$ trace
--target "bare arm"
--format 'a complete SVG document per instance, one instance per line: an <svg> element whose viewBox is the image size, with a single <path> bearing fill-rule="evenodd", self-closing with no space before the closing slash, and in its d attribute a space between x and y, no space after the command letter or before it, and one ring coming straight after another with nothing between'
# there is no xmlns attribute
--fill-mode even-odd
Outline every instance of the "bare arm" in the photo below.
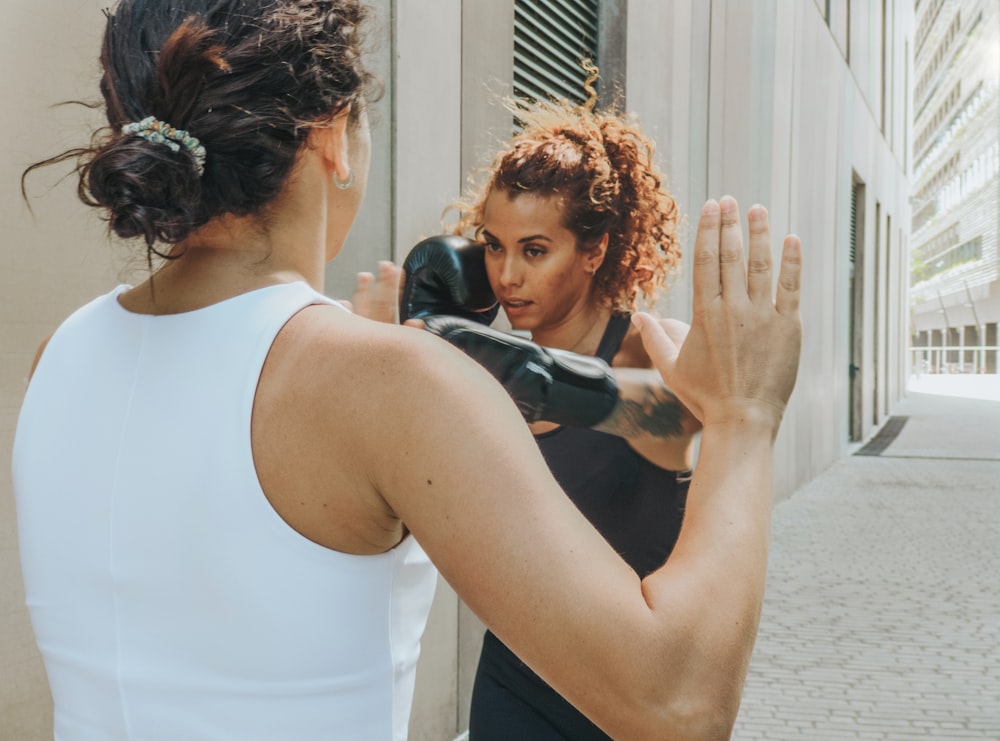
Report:
<svg viewBox="0 0 1000 741"><path fill-rule="evenodd" d="M685 435L685 418L691 416L675 395L667 389L657 371L634 368L615 368L614 373L619 389L619 402L608 417L592 428L626 438L647 435L659 437L679 437Z"/></svg>
<svg viewBox="0 0 1000 741"><path fill-rule="evenodd" d="M619 401L611 414L593 429L625 438L646 459L666 469L683 470L691 467L692 445L694 435L700 427L700 423L667 388L638 341L630 332L631 344L638 346L627 354L641 362L641 367L615 367L613 371L619 391ZM384 261L379 264L377 275L359 272L352 300L344 303L357 314L373 320L393 324L398 321L398 296L402 270L392 263ZM665 325L676 343L681 343L688 330L687 324L672 320ZM531 429L539 432L549 428L551 424L544 422ZM407 324L423 328L424 321L410 319Z"/></svg>
<svg viewBox="0 0 1000 741"><path fill-rule="evenodd" d="M374 409L370 469L375 487L412 532L459 594L496 634L560 692L615 738L727 738L734 722L757 627L764 586L771 501L773 440L796 375L800 337L798 313L799 247L794 237L786 240L776 304L771 298L770 238L763 208L751 213L750 276L745 273L735 202L724 198L722 214L710 204L702 215L695 258L695 320L680 352L658 323L645 316L638 319L649 354L686 407L700 410L704 421L701 458L689 493L685 523L670 561L641 582L559 490L513 405L499 386L465 355L425 335L387 327L399 338L399 353L383 367L370 364L370 373L393 379L380 411ZM397 363L408 369L405 379L397 375Z"/></svg>
<svg viewBox="0 0 1000 741"><path fill-rule="evenodd" d="M700 428L700 423L694 416L666 386L658 371L652 369L615 367L613 371L619 388L619 402L608 417L592 429L622 437L641 455L652 463L669 470L685 470L691 468L694 436Z"/></svg>

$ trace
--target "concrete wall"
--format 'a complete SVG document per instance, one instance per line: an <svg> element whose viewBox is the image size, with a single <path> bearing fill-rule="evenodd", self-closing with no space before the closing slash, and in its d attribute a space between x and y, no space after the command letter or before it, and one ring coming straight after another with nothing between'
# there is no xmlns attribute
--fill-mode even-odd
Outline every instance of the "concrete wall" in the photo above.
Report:
<svg viewBox="0 0 1000 741"><path fill-rule="evenodd" d="M782 234L793 232L802 238L806 263L803 312L806 330L799 380L777 444L777 495L786 496L846 452L849 444L849 204L853 176L866 182L867 218L861 227L867 249L857 271L867 277L858 327L862 335L862 437L869 436L904 390L906 253L909 230L908 186L903 153L908 116L904 91L905 39L912 34L912 10L906 2L886 0L885 65L882 61L882 3L830 2L830 25L824 19L824 4L782 0L695 2L691 0L632 0L629 7L627 108L637 112L659 144L659 154L673 190L693 228L701 202L710 197L733 194L745 209L757 201L769 207L777 256ZM686 281L673 286L664 306L666 312L686 319L690 300ZM876 257L875 202L879 202L879 250Z"/></svg>
<svg viewBox="0 0 1000 741"><path fill-rule="evenodd" d="M745 209L756 201L769 206L778 253L781 235L792 230L802 237L806 262L803 314L807 330L799 381L777 444L777 495L784 496L849 451L849 202L853 178L864 180L866 199L857 272L865 283L858 325L861 332L861 429L868 436L904 391L905 294L909 220L904 150L907 122L903 49L913 34L912 10L905 0L887 0L886 71L882 69L881 2L832 0L829 26L824 3L795 0L631 0L623 13L627 45L617 65L626 70L626 101L658 143L658 156L688 221L688 245L702 200L732 193ZM7 65L0 93L9 104L1 111L0 222L6 239L0 248L0 449L8 452L28 369L37 345L67 313L87 299L143 270L127 246L109 243L97 219L75 199L72 179L58 183L57 169L32 178L34 218L20 200L17 179L24 165L84 141L96 115L80 108L49 108L54 101L91 96L96 92L96 52L105 2L86 0L68 9L15 0L1 29L0 60ZM467 174L484 161L509 130L509 119L494 102L495 94L510 91L513 5L489 0L438 0L432 4L377 0L381 43L372 60L386 82L386 94L374 112L372 171L365 205L343 253L328 269L328 293L349 296L357 270L371 270L379 258L400 259L418 239L438 231L442 209L460 193ZM9 480L9 454L0 455L0 736L32 741L51 737L48 689L24 610ZM483 628L442 581L434 606L419 670L411 738L421 741L448 741L467 726L468 697ZM665 314L689 318L689 264L656 309Z"/></svg>

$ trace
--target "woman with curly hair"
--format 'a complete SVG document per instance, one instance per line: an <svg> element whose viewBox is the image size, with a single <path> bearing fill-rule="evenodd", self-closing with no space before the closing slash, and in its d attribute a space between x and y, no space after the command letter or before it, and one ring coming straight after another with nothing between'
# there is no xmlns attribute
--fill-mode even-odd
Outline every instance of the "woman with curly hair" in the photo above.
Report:
<svg viewBox="0 0 1000 741"><path fill-rule="evenodd" d="M456 232L473 234L484 243L488 280L514 330L529 331L532 340L543 346L597 356L608 362L619 376L654 367L630 318L640 296L651 305L680 261L677 204L664 187L664 178L653 161L654 145L636 121L613 110L595 111L595 70L591 69L587 103L507 101L507 106L524 127L496 155L483 188L460 209ZM699 424L654 375L643 399L629 401L629 414L617 415L593 429L560 427L546 421L530 425L538 445L557 480L587 518L642 579L660 567L669 555L680 530L690 474L693 436ZM605 739L610 738L545 683L492 633L487 631L475 681L470 723L472 741L512 739ZM675 321L676 337L682 338L687 327Z"/></svg>

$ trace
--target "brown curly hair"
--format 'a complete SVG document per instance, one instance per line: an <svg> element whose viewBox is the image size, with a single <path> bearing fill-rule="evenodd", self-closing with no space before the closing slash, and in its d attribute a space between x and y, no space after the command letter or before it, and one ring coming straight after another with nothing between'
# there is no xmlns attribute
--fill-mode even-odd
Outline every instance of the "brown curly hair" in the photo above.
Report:
<svg viewBox="0 0 1000 741"><path fill-rule="evenodd" d="M654 163L654 143L642 131L636 117L620 113L615 105L601 112L595 111L597 67L584 63L590 75L584 87L590 98L580 106L565 100L537 101L509 97L502 102L524 128L504 145L487 169L485 182L467 199L452 204L459 217L450 230L458 234L479 233L482 228L486 200L493 191L502 191L514 196L522 193L559 194L565 201L564 226L576 235L578 249L584 250L607 234L609 238L605 260L595 276L595 288L599 300L616 311L634 311L640 292L648 305L653 304L669 273L680 263L681 253L677 233L679 217L678 205L664 187L665 178Z"/></svg>

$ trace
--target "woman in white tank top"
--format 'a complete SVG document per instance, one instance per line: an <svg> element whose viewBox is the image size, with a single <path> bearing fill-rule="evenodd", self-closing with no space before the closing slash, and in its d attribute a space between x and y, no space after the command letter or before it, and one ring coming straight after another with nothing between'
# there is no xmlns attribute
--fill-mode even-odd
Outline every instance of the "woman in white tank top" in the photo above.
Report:
<svg viewBox="0 0 1000 741"><path fill-rule="evenodd" d="M794 380L799 345L797 240L787 239L776 302L772 297L766 212L751 210L750 256L767 271L744 275L735 201L708 202L699 225L695 320L682 353L646 315L638 319L650 355L677 394L706 425L683 530L670 563L641 582L558 489L511 400L489 375L457 350L424 331L368 321L323 297L324 264L338 254L365 192L370 145L365 110L370 81L361 47L366 9L356 0L122 0L110 14L102 51L103 91L109 128L78 156L83 195L121 238L138 238L161 266L141 286L120 286L72 314L41 347L19 420L13 456L20 547L28 605L50 680L58 739L295 739L404 740L420 639L432 595L436 566L489 627L541 676L615 738L722 737L733 722L754 638L765 571L773 439Z"/></svg>

